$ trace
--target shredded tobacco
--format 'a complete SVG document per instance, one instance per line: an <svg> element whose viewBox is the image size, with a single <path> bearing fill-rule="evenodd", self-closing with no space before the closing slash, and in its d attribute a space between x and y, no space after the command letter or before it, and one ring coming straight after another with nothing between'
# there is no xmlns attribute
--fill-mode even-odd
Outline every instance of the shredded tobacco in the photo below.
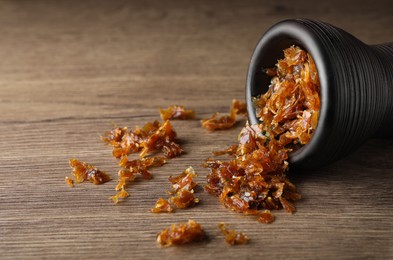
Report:
<svg viewBox="0 0 393 260"><path fill-rule="evenodd" d="M85 162L82 162L76 159L70 159L69 164L70 162L70 166L72 169L72 174L75 178L76 183L80 183L85 181L88 180L93 183L97 185L110 181L111 179L109 175L93 166ZM68 185L72 187L73 183L73 182L72 178L66 177L66 181Z"/></svg>
<svg viewBox="0 0 393 260"><path fill-rule="evenodd" d="M237 115L242 115L247 116L247 106L245 102L242 102L238 100L234 99L233 98L230 110L231 115L233 113L235 113Z"/></svg>
<svg viewBox="0 0 393 260"><path fill-rule="evenodd" d="M193 110L187 110L184 106L176 105L172 105L165 109L160 109L160 115L163 121L164 120L175 119L184 120L189 119L193 119L195 118L195 114Z"/></svg>
<svg viewBox="0 0 393 260"><path fill-rule="evenodd" d="M197 177L197 175L194 170L192 166L183 171L180 175L176 176L170 176L168 180L172 183L171 190L167 193L171 195L167 201L161 198L157 202L155 208L165 207L169 207L172 205L179 209L183 209L191 207L198 203L199 203L199 199L195 197L194 193L194 189L198 184L192 180ZM161 211L157 210L157 212L152 210L153 213L157 213Z"/></svg>
<svg viewBox="0 0 393 260"><path fill-rule="evenodd" d="M121 168L118 173L118 182L115 189L120 192L110 197L116 205L120 198L125 198L129 195L125 190L127 184L135 180L138 175L145 179L151 179L153 176L149 170L151 167L159 167L165 164L169 158L173 158L181 155L184 151L176 141L176 134L170 122L167 120L163 123L156 121L146 123L142 128L138 127L131 131L126 127L121 128L117 127L106 133L100 138L105 142L113 147L113 156L120 159L119 166ZM127 156L134 153L139 153L139 159L129 160ZM148 157L146 156L160 152L166 157L160 156L154 156Z"/></svg>
<svg viewBox="0 0 393 260"><path fill-rule="evenodd" d="M178 208L182 209L194 206L195 204L199 203L199 199L194 197L194 191L192 190L190 191L185 189L181 189L173 196L169 198L169 202Z"/></svg>
<svg viewBox="0 0 393 260"><path fill-rule="evenodd" d="M142 150L139 157L144 157L151 152L156 151L162 150L166 157L171 158L178 156L184 152L180 146L180 145L175 142L176 134L172 126L168 120L167 120L151 135L142 143Z"/></svg>
<svg viewBox="0 0 393 260"><path fill-rule="evenodd" d="M267 224L272 223L275 219L274 215L269 211L271 210L266 210L262 211L259 215L258 221L262 223L266 223Z"/></svg>
<svg viewBox="0 0 393 260"><path fill-rule="evenodd" d="M188 220L188 223L180 223L176 225L174 224L169 228L164 230L158 234L157 238L157 242L160 246L165 247L181 245L193 242L202 241L205 237L205 233L200 224L193 220Z"/></svg>
<svg viewBox="0 0 393 260"><path fill-rule="evenodd" d="M280 145L285 146L290 143L303 145L308 143L317 125L318 121L320 106L320 85L317 70L311 55L298 47L293 46L284 50L284 59L278 61L276 68L270 70L275 71L275 75L272 79L269 89L265 94L254 100L257 115L262 123L262 129L271 138L275 138L279 140Z"/></svg>
<svg viewBox="0 0 393 260"><path fill-rule="evenodd" d="M213 155L216 156L228 154L226 155L235 155L237 151L238 145L236 144L234 144L223 150L215 151L213 151Z"/></svg>
<svg viewBox="0 0 393 260"><path fill-rule="evenodd" d="M169 202L177 208L183 209L194 206L195 204L199 203L199 199L194 196L194 189L198 184L192 180L197 176L193 168L189 167L181 174L174 177L170 175L169 180L172 184L172 189L168 193L173 195L169 198Z"/></svg>
<svg viewBox="0 0 393 260"><path fill-rule="evenodd" d="M279 60L275 68L266 69L267 74L273 77L268 91L254 100L255 107L261 123L256 125L246 125L239 134L237 147L232 146L225 150L216 152L215 155L228 154L236 156L227 162L208 158L204 164L210 171L207 177L207 184L204 189L209 193L218 196L221 203L226 207L234 211L258 216L258 221L264 223L270 223L275 220L270 210L284 208L287 212L292 213L296 210L293 203L301 198L294 185L288 179L286 175L288 168L288 153L309 141L317 125L320 106L319 83L316 67L310 55L298 47L293 46L284 50L284 59Z"/></svg>
<svg viewBox="0 0 393 260"><path fill-rule="evenodd" d="M112 196L111 197L111 198L116 205L118 203L120 198L123 199L129 196L129 194L125 189L123 186L121 189L116 195Z"/></svg>
<svg viewBox="0 0 393 260"><path fill-rule="evenodd" d="M147 170L153 167L160 167L166 163L167 161L165 157L160 157L160 156L144 158L138 159L130 160L129 161L127 156L123 156L119 163L119 166L122 167L121 172L119 172L119 177L123 177L127 178L136 175L134 174L139 174L145 179L152 179L152 174Z"/></svg>
<svg viewBox="0 0 393 260"><path fill-rule="evenodd" d="M174 211L174 210L169 203L168 200L162 199L164 198L159 198L156 203L154 207L154 208L151 209L152 214L153 213L170 213Z"/></svg>
<svg viewBox="0 0 393 260"><path fill-rule="evenodd" d="M168 120L162 124L157 121L146 123L142 128L136 127L134 131L129 131L127 127L114 129L105 133L101 138L105 142L109 144L113 147L113 156L120 158L129 154L139 152L142 158L152 152L162 151L166 157L171 158L178 156L184 152L181 147L176 141L176 133Z"/></svg>
<svg viewBox="0 0 393 260"><path fill-rule="evenodd" d="M70 177L66 176L65 179L66 184L72 188L73 186L74 188L74 182Z"/></svg>
<svg viewBox="0 0 393 260"><path fill-rule="evenodd" d="M225 237L225 241L230 245L238 245L247 244L249 240L249 239L245 234L238 232L237 232L234 230L229 230L227 229L225 224L223 223L218 224L218 226Z"/></svg>
<svg viewBox="0 0 393 260"><path fill-rule="evenodd" d="M190 166L179 175L177 176L170 176L169 179L172 185L172 190L168 193L173 194L177 193L180 190L185 189L190 191L194 189L197 185L198 184L192 180L197 177L197 173L196 175L194 168Z"/></svg>
<svg viewBox="0 0 393 260"><path fill-rule="evenodd" d="M202 127L210 131L221 130L229 129L235 126L237 117L240 114L247 115L247 111L246 104L238 100L234 99L233 100L230 109L229 115L221 115L221 114L217 112L215 113L209 118L201 120L201 123Z"/></svg>
<svg viewBox="0 0 393 260"><path fill-rule="evenodd" d="M125 190L127 184L135 180L139 174L143 179L152 179L153 175L147 170L153 167L160 167L166 163L166 157L153 157L143 158L132 160L128 160L128 156L125 156L120 160L119 165L121 168L118 173L118 182L116 187L116 191L122 190L113 196L111 198L116 205L119 201L119 198L124 198L128 197L128 194Z"/></svg>

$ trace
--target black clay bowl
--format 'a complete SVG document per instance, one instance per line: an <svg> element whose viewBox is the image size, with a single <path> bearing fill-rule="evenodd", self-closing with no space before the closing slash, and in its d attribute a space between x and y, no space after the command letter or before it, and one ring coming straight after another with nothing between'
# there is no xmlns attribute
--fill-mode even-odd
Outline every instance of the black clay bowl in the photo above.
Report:
<svg viewBox="0 0 393 260"><path fill-rule="evenodd" d="M293 44L301 47L311 54L317 67L321 89L321 109L317 127L309 143L289 155L289 162L293 167L307 169L314 169L340 159L360 146L364 141L373 136L392 138L393 134L393 44L367 45L343 30L323 22L305 19L294 19L280 22L271 27L263 36L256 46L250 62L246 84L246 97L250 124L259 123L253 104L253 98L267 91L271 78L264 73L263 69L274 67L278 59L283 58L283 50Z"/></svg>

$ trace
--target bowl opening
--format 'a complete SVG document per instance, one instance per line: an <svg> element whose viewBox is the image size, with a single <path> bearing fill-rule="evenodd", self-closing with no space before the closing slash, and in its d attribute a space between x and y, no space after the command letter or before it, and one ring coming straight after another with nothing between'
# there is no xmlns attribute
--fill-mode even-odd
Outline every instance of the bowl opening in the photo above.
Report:
<svg viewBox="0 0 393 260"><path fill-rule="evenodd" d="M315 38L307 27L295 20L289 20L277 24L267 31L257 45L251 59L248 71L246 87L246 98L250 124L256 124L260 122L256 115L255 109L253 105L253 98L265 93L268 89L270 84L271 78L265 73L263 69L274 67L279 59L284 57L283 50L293 45L298 46L311 54L317 69L320 82L320 90L321 108L317 127L309 143L297 150L291 153L289 160L292 165L298 165L302 168L314 168L306 166L311 162L313 155L317 150L321 143L328 133L328 127L326 124L326 120L328 113L328 80L326 60L326 55L322 47L321 43L317 42Z"/></svg>

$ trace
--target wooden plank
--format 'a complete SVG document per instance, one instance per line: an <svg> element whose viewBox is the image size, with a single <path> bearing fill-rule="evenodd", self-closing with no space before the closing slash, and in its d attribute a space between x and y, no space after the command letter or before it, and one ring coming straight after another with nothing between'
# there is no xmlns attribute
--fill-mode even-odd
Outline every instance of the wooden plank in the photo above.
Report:
<svg viewBox="0 0 393 260"><path fill-rule="evenodd" d="M276 212L277 220L269 225L259 224L253 217L229 212L215 198L199 190L200 205L168 215L156 215L148 212L158 197L164 196L169 187L168 176L179 173L191 165L197 170L199 184L204 185L207 172L200 164L213 151L234 143L245 120L240 120L236 129L211 134L201 129L199 120L216 111L226 112L233 98L243 99L245 75L253 47L264 31L276 21L293 17L307 17L325 20L349 31L369 44L391 41L393 19L391 1L366 1L360 5L353 0L344 6L339 0L315 4L311 1L286 2L234 1L200 1L191 3L180 1L82 1L0 1L0 177L0 254L2 259L29 258L120 258L153 259L157 258L220 259L287 258L291 259L388 258L393 257L393 194L392 190L393 140L371 140L348 158L319 170L305 173L292 171L291 176L304 197L297 205L299 211L292 216L282 212ZM64 184L64 177L70 174L68 159L74 157L87 161L108 172L115 178L118 168L109 148L99 140L99 135L116 124L133 127L158 118L158 109L174 103L182 104L197 111L197 120L173 122L174 126L187 153L154 170L154 179L137 181L129 187L130 197L120 205L113 205L108 197L114 194L115 181L99 186L86 183L71 189ZM209 238L206 242L178 248L160 249L155 244L155 234L170 224L189 220L194 218L204 226ZM216 226L221 220L252 238L249 245L229 248Z"/></svg>

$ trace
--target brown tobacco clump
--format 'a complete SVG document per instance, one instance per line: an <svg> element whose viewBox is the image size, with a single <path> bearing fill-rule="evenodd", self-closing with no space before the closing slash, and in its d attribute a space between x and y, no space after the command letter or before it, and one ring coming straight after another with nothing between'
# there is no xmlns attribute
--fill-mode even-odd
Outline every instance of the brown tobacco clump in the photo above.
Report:
<svg viewBox="0 0 393 260"><path fill-rule="evenodd" d="M113 147L113 156L120 159L119 165L121 168L118 174L118 183L116 187L117 194L111 197L115 204L119 202L119 198L124 198L129 195L125 190L127 183L134 181L137 175L141 175L145 179L151 179L152 175L148 169L154 167L159 167L166 163L166 158L173 158L178 156L184 152L180 145L176 142L176 133L168 120L163 123L156 121L146 123L142 128L138 127L131 131L126 127L120 128L118 127L107 132L100 138ZM140 159L128 160L127 155L139 152ZM165 157L158 156L146 157L147 155L161 151Z"/></svg>
<svg viewBox="0 0 393 260"><path fill-rule="evenodd" d="M194 197L194 191L192 190L190 191L185 189L181 189L173 196L169 198L169 202L178 208L182 209L194 206L195 204L199 203L199 199Z"/></svg>
<svg viewBox="0 0 393 260"><path fill-rule="evenodd" d="M291 214L296 210L293 203L301 198L296 188L288 179L286 175L288 168L288 153L309 141L317 125L320 104L318 75L313 60L309 54L297 47L290 47L284 51L284 59L278 61L276 68L267 70L268 74L273 77L268 91L254 101L261 124L252 126L247 123L238 136L238 143L237 147L232 146L226 150L216 152L215 155L228 154L234 155L234 159L227 161L208 159L203 166L210 169L207 179L206 191L219 197L220 202L226 207L234 211L258 216L258 221L264 223L270 223L275 220L270 211L274 209L284 209Z"/></svg>
<svg viewBox="0 0 393 260"><path fill-rule="evenodd" d="M147 170L153 167L160 167L166 163L167 161L165 157L160 157L160 156L144 158L132 160L128 160L127 155L120 160L119 165L122 169L120 175L119 173L119 177L123 177L128 178L128 176L139 174L145 179L152 179L152 174Z"/></svg>
<svg viewBox="0 0 393 260"><path fill-rule="evenodd" d="M226 155L235 155L237 150L238 146L237 144L234 145L232 145L227 148L223 150L215 151L213 151L213 155L216 156L228 154Z"/></svg>
<svg viewBox="0 0 393 260"><path fill-rule="evenodd" d="M217 112L213 114L210 118L204 119L201 121L202 127L210 131L229 129L235 126L236 122L237 115L241 114L246 115L247 115L247 111L246 104L242 102L235 99L233 99L230 109L229 115L221 115Z"/></svg>
<svg viewBox="0 0 393 260"><path fill-rule="evenodd" d="M160 109L160 115L162 119L162 120L177 119L184 120L189 119L193 119L195 118L195 114L193 110L186 110L184 106L177 105L173 105L171 106L170 106L166 109Z"/></svg>
<svg viewBox="0 0 393 260"><path fill-rule="evenodd" d="M120 158L129 154L139 152L142 148L142 143L159 128L160 124L157 120L153 122L150 122L144 125L143 128L136 127L134 131L129 131L127 127L121 128L116 128L110 131L104 133L104 134L101 138L103 141L113 146L113 157Z"/></svg>
<svg viewBox="0 0 393 260"><path fill-rule="evenodd" d="M192 190L197 186L197 183L192 180L197 177L197 176L194 169L191 166L188 168L179 175L177 176L171 176L170 175L169 180L172 184L172 190L168 193L172 194L176 194L179 190L184 189L191 191Z"/></svg>
<svg viewBox="0 0 393 260"><path fill-rule="evenodd" d="M275 75L271 81L271 85L266 93L260 97L254 100L257 115L262 123L262 130L272 138L278 138L280 145L285 146L290 143L303 145L308 143L317 125L320 107L320 85L317 70L311 55L298 47L293 46L283 51L285 58L278 61L276 68L270 70L275 71Z"/></svg>
<svg viewBox="0 0 393 260"><path fill-rule="evenodd" d="M172 184L172 189L169 193L174 195L169 198L169 202L178 208L184 209L193 206L198 203L199 203L199 199L194 197L194 188L198 185L192 180L197 176L193 168L189 166L183 173L178 176L172 177L170 175L169 180Z"/></svg>
<svg viewBox="0 0 393 260"><path fill-rule="evenodd" d="M200 224L193 220L190 220L186 223L181 223L176 225L174 224L169 228L164 230L158 234L157 238L157 242L160 246L165 247L181 245L193 242L202 241L205 237L205 233Z"/></svg>
<svg viewBox="0 0 393 260"><path fill-rule="evenodd" d="M258 222L259 220L259 222L268 224L273 222L275 219L274 215L269 211L271 210L265 210L259 214Z"/></svg>
<svg viewBox="0 0 393 260"><path fill-rule="evenodd" d="M76 159L70 159L69 164L70 162L70 166L72 169L72 173L75 178L75 181L78 183L85 182L83 181L88 180L93 183L97 185L107 182L111 180L110 176L105 173L106 172L101 171L92 165L90 165L86 162L82 162ZM68 185L72 187L73 183L72 179L68 177L66 177L66 181Z"/></svg>
<svg viewBox="0 0 393 260"><path fill-rule="evenodd" d="M74 188L74 182L70 177L66 176L65 179L66 184L72 188L73 186Z"/></svg>
<svg viewBox="0 0 393 260"><path fill-rule="evenodd" d="M140 154L141 157L145 157L149 153L155 151L162 150L162 151L166 157L171 158L176 157L184 152L179 144L175 143L176 133L173 129L169 121L165 121L159 128L142 143L142 150Z"/></svg>
<svg viewBox="0 0 393 260"><path fill-rule="evenodd" d="M136 127L134 131L129 131L127 127L121 128L116 128L104 134L101 139L113 147L113 154L117 159L132 153L140 152L140 157L144 157L151 152L162 151L166 157L171 158L178 156L184 152L178 143L176 143L176 133L169 121L166 121L162 124L157 121L149 122L142 127L143 128Z"/></svg>
<svg viewBox="0 0 393 260"><path fill-rule="evenodd" d="M174 211L170 204L169 204L168 200L162 199L164 198L159 198L156 203L154 207L154 208L151 209L152 214L153 213L170 213Z"/></svg>
<svg viewBox="0 0 393 260"><path fill-rule="evenodd" d="M204 119L201 121L202 127L210 131L221 130L233 128L236 123L236 116L230 115L226 115L220 116L219 112L215 112L210 118Z"/></svg>
<svg viewBox="0 0 393 260"><path fill-rule="evenodd" d="M225 237L225 241L230 245L236 245L247 244L249 239L245 234L237 232L234 230L230 230L226 229L226 227L224 223L220 223L218 226L221 231Z"/></svg>
<svg viewBox="0 0 393 260"><path fill-rule="evenodd" d="M246 103L240 101L233 98L230 110L231 115L233 113L235 113L237 115L243 115L247 116L247 107Z"/></svg>
<svg viewBox="0 0 393 260"><path fill-rule="evenodd" d="M117 195L111 196L112 201L116 204L118 203L120 198L125 198L129 196L128 192L126 191L124 187L116 194Z"/></svg>
<svg viewBox="0 0 393 260"><path fill-rule="evenodd" d="M153 213L159 213L161 207L166 208L163 210L170 209L172 212L171 204L177 208L182 209L188 208L193 206L198 203L199 203L199 199L195 197L194 193L194 189L198 184L192 180L197 176L193 168L191 166L184 171L184 172L177 176L170 176L169 179L172 185L172 187L168 194L172 195L168 201L161 198L157 201L155 208L151 209Z"/></svg>
<svg viewBox="0 0 393 260"><path fill-rule="evenodd" d="M120 128L118 127L112 130L105 133L101 138L103 141L114 146L118 143L122 141L123 136L127 133L128 129L127 127Z"/></svg>
<svg viewBox="0 0 393 260"><path fill-rule="evenodd" d="M150 179L154 176L147 170L153 167L160 167L166 163L166 157L154 157L144 158L132 160L128 160L127 156L123 156L118 165L123 168L119 170L118 175L118 183L115 189L120 192L113 196L111 198L116 205L119 201L119 198L124 198L128 197L128 193L125 190L127 184L135 180L138 175L142 176L142 178L146 179Z"/></svg>

